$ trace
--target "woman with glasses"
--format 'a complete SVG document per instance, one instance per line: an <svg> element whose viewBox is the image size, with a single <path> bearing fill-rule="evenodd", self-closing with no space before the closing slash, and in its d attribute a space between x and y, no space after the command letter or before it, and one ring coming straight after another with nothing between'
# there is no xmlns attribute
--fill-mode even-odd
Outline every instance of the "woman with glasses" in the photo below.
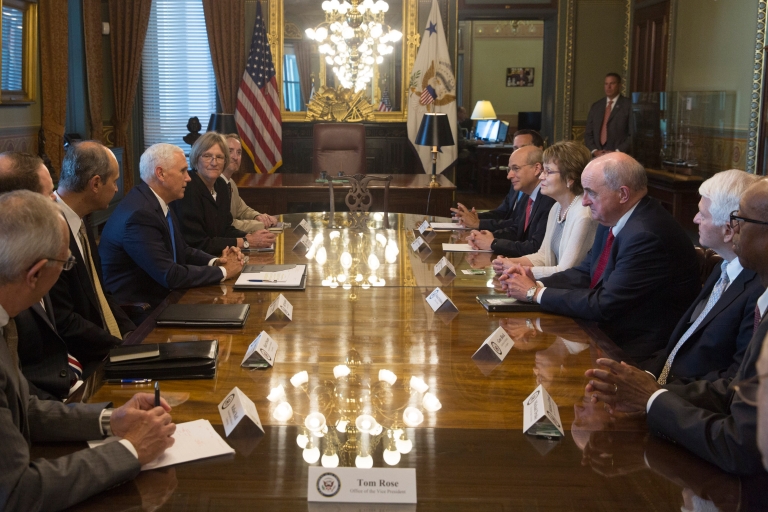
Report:
<svg viewBox="0 0 768 512"><path fill-rule="evenodd" d="M268 247L275 241L275 235L264 229L248 234L234 227L230 206L231 196L230 190L225 180L220 177L229 164L229 150L226 140L221 134L214 132L207 132L198 139L192 147L189 158L191 169L189 173L191 180L187 185L183 199L171 203L180 221L183 236L187 244L210 254L221 254L226 247L237 247L243 249Z"/></svg>
<svg viewBox="0 0 768 512"><path fill-rule="evenodd" d="M582 194L581 173L592 157L584 145L571 141L561 141L547 148L543 155L544 169L539 176L542 193L556 201L549 214L545 237L538 251L518 258L508 258L500 257L493 261L494 270L499 274L515 265L531 267L534 278L539 279L572 267L578 264L586 255L593 243L598 223L592 219L589 208L582 206Z"/></svg>

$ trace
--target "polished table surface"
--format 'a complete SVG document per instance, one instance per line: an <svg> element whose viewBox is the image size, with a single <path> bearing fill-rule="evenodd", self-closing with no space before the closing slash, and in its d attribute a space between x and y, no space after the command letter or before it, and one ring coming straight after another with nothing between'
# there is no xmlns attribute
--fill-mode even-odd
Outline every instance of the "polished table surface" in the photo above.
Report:
<svg viewBox="0 0 768 512"><path fill-rule="evenodd" d="M390 510L557 511L568 510L677 511L700 498L713 500L723 510L746 510L745 503L757 484L731 477L684 450L650 435L643 421L613 419L601 408L584 400L585 372L601 354L620 359L620 351L591 327L560 316L535 313L486 313L474 298L478 294L493 293L494 282L489 255L447 254L459 274L451 283L434 278L433 267L443 254L440 243L456 239L460 232L438 233L430 243L433 253L419 256L408 246L423 216L390 214L391 230L382 229L381 215L371 215L365 231L343 230L332 240L326 214L307 214L311 240L321 236L328 260L322 265L290 251L299 237L288 231L278 238L276 254L255 257L250 261L309 264L307 290L282 292L293 306L293 321L264 320L267 309L279 291L233 291L231 282L177 294L181 303L250 303L250 314L244 328L228 329L153 328L144 343L216 338L220 341L218 371L214 380L162 381L162 394L172 405L176 423L206 418L223 434L217 405L235 385L254 401L266 431L264 436L240 436L228 440L237 454L142 473L136 480L101 494L77 507L83 510L123 510L140 503L148 510L161 504L163 510ZM399 377L392 389L395 399L409 400L402 386L412 375L422 377L442 403L442 410L427 413L420 427L405 429L414 445L397 466L417 469L418 506L335 505L306 503L307 467L295 439L300 430L294 421L280 422L271 417L275 406L266 399L270 389L282 383L297 415L310 412L305 394L290 385L290 376L307 369L312 387L333 378L333 367L344 363L351 354L362 363L354 371L376 382L379 369L388 368ZM558 405L566 436L551 440L522 434L522 401L541 383ZM381 264L376 273L381 286L329 287L328 277L344 272L337 257L345 245L353 256L352 281L357 270L368 278L367 254L375 253ZM471 357L483 340L501 325L516 342L503 363L492 369L476 364ZM275 366L267 370L251 370L239 367L249 344L263 329L279 343ZM123 403L138 390L151 390L151 386L103 384L88 401ZM457 315L434 314L424 299L438 285L460 309ZM51 456L69 452L83 445L33 446L33 455ZM397 243L400 254L389 264L377 234L384 243ZM374 467L384 467L381 444L373 452ZM285 215L282 219L296 226L304 215ZM486 268L484 275L465 275L462 269ZM347 222L347 214L337 214L335 224Z"/></svg>

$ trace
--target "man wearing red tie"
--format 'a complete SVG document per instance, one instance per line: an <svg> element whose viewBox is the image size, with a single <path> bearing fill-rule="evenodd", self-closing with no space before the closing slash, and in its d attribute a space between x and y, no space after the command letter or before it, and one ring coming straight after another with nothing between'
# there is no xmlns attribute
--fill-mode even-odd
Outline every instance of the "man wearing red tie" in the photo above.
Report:
<svg viewBox="0 0 768 512"><path fill-rule="evenodd" d="M582 175L584 192L583 205L589 206L592 218L600 223L591 250L579 266L559 272L536 283L529 268L517 266L511 268L500 278L510 297L540 303L544 311L593 321L635 361L640 362L664 346L679 319L701 289L695 252L692 243L680 226L661 204L647 196L647 178L644 168L630 156L620 153L611 153L589 162Z"/></svg>
<svg viewBox="0 0 768 512"><path fill-rule="evenodd" d="M620 95L621 77L616 73L609 73L605 78L604 84L605 98L599 100L592 105L588 115L583 141L595 158L614 151L629 153L631 149L631 103L629 99Z"/></svg>

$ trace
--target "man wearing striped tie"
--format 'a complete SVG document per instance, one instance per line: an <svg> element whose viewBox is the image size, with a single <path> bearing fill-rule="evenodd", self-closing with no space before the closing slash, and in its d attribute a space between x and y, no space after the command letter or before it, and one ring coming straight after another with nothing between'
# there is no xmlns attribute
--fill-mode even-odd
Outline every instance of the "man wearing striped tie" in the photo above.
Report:
<svg viewBox="0 0 768 512"><path fill-rule="evenodd" d="M729 213L738 209L739 201L745 190L758 179L754 175L735 169L717 173L698 188L701 195L699 210L693 221L699 226L699 241L702 246L712 249L723 258L723 263L715 268L701 291L681 319L666 346L640 367L651 373L662 385L678 379L685 381L702 379L712 381L725 377L730 378L736 374L753 333L754 310L757 298L765 291L756 273L743 267L734 250L734 231L730 225Z"/></svg>
<svg viewBox="0 0 768 512"><path fill-rule="evenodd" d="M111 348L120 345L127 334L134 330L135 326L113 298L103 289L100 262L96 244L88 222L90 214L107 209L118 188L119 168L116 158L109 149L95 141L85 141L70 145L63 162L59 183L55 196L69 227L69 248L76 261L74 268L63 272L50 292L57 329L72 353L84 366L86 378L105 357Z"/></svg>

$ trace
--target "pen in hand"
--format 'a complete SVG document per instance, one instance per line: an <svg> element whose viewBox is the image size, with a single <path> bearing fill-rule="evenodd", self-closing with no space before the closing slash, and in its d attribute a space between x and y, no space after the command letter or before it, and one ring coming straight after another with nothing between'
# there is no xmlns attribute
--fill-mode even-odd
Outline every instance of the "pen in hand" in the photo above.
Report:
<svg viewBox="0 0 768 512"><path fill-rule="evenodd" d="M155 381L155 407L159 407L161 406L160 399L160 390L159 381Z"/></svg>

